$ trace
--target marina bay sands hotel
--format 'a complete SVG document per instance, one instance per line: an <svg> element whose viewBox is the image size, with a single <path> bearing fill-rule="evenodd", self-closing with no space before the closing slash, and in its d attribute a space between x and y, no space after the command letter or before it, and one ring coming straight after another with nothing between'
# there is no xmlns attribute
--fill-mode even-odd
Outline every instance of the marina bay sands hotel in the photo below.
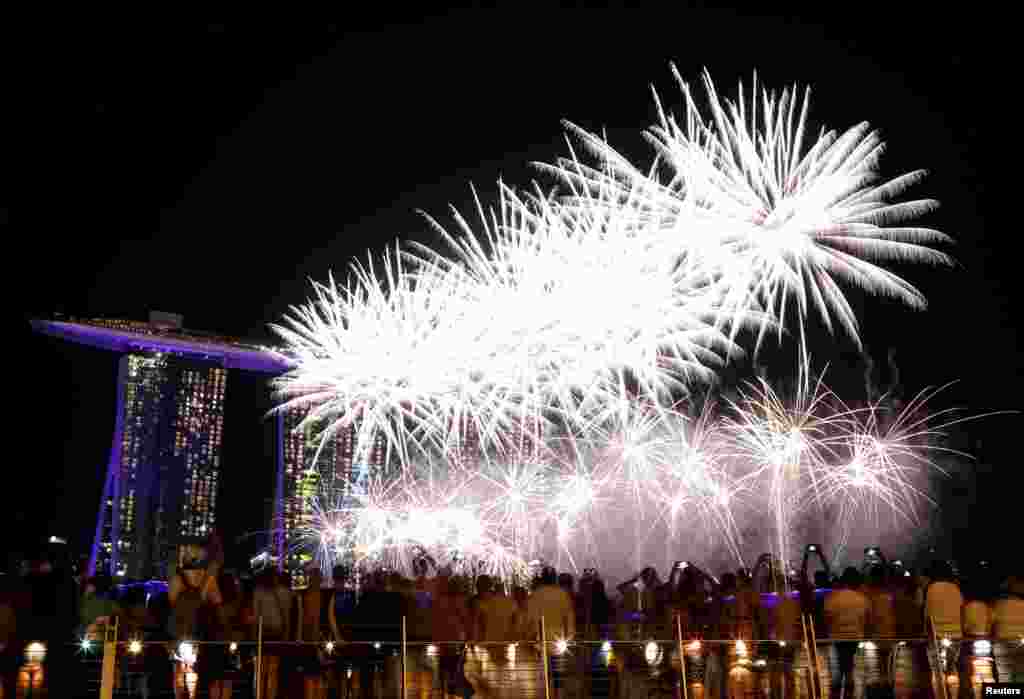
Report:
<svg viewBox="0 0 1024 699"><path fill-rule="evenodd" d="M247 344L239 340L183 329L181 316L151 312L149 322L103 319L58 318L30 321L36 332L121 354L117 384L117 408L114 416L112 445L90 554L89 575L99 572L136 579L165 579L182 540L206 537L216 525L219 476L221 467L226 384L231 373L242 371L275 376L288 370L288 360L271 348ZM317 464L312 464L318 443L313 426L296 432L304 412L278 413L275 426L276 474L271 548L280 565L299 566L301 556L293 551L293 535L308 515L305 495L319 487L342 487L353 478L354 431L340 431L321 452ZM363 467L383 467L385 450L378 444Z"/></svg>

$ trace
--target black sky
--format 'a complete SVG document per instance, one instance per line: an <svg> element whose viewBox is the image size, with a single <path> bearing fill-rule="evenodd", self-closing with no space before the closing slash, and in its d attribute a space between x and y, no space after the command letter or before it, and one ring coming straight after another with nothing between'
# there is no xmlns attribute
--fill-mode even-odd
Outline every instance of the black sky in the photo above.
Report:
<svg viewBox="0 0 1024 699"><path fill-rule="evenodd" d="M640 163L650 162L640 131L655 120L650 83L673 109L680 104L668 63L695 82L706 65L725 93L756 68L763 84L812 84L812 120L842 129L864 119L881 129L889 145L882 169L890 175L921 167L933 173L912 195L937 197L943 206L925 221L955 236L958 270L900 269L930 297L931 309L919 314L868 298L860 306L867 339L882 360L886 346L897 346L905 385L912 389L959 379L946 401L978 411L1021 407L1016 236L1008 235L993 191L1007 157L996 103L1009 51L998 18L941 14L774 17L697 9L654 12L575 9L543 12L466 10L387 24L378 18L346 16L332 23L124 23L93 18L39 34L25 60L23 99L15 101L12 219L18 254L9 259L24 316L60 310L74 314L144 318L149 308L183 313L188 327L267 338L266 325L305 297L308 277L319 279L395 239L435 240L415 209L445 217L449 202L471 214L470 182L487 194L497 176L522 187L541 175L527 163L565 154L560 119L607 132L614 145ZM16 318L13 464L31 494L3 510L13 539L64 532L82 546L89 540L113 428L115 356L33 336L26 323ZM229 379L225 463L232 535L261 526L272 466L259 421L267 407L259 377L234 375ZM1011 442L1020 419L1002 417L983 426L985 469L963 491L951 487L943 496L962 541L974 540L1020 492ZM839 343L822 347L822 357L842 366Z"/></svg>

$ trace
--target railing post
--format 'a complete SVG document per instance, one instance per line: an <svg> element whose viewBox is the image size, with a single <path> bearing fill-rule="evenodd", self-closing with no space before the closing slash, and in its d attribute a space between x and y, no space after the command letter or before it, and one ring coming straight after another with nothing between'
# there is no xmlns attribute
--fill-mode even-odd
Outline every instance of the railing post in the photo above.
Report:
<svg viewBox="0 0 1024 699"><path fill-rule="evenodd" d="M682 687L683 699L688 699L688 692L686 666L685 651L681 627L681 617L678 613L675 617L676 621L676 631L680 660L681 681Z"/></svg>
<svg viewBox="0 0 1024 699"><path fill-rule="evenodd" d="M550 687L549 678L548 657L546 641L546 630L544 618L542 614L540 621L541 653L544 687L544 695L545 699L550 699Z"/></svg>
<svg viewBox="0 0 1024 699"><path fill-rule="evenodd" d="M802 641L804 648L804 654L808 662L812 660L810 653L806 624L806 615L801 613L800 617L801 625ZM811 684L811 695L812 699L816 697L816 691L813 682L813 674L810 665L808 667L808 680Z"/></svg>
<svg viewBox="0 0 1024 699"><path fill-rule="evenodd" d="M820 687L820 679L816 646L812 642L809 630L813 631L813 621L807 614L801 614L801 621L804 643L808 658L809 666L808 670L812 697L818 697L818 699L823 699L823 692Z"/></svg>
<svg viewBox="0 0 1024 699"><path fill-rule="evenodd" d="M407 692L407 627L406 616L403 615L402 619L401 638L401 670L402 674L401 679L401 699L405 699Z"/></svg>
<svg viewBox="0 0 1024 699"><path fill-rule="evenodd" d="M929 614L928 619L933 645L935 649L936 665L942 699L948 699L948 689L945 669L943 665L944 658L943 651L937 632L933 617Z"/></svg>
<svg viewBox="0 0 1024 699"><path fill-rule="evenodd" d="M808 629L810 636L813 650L813 654L815 665L816 680L818 684L819 694L819 699L825 699L825 690L821 681L820 668L820 661L817 648L817 641L813 615L808 617Z"/></svg>
<svg viewBox="0 0 1024 699"><path fill-rule="evenodd" d="M103 655L100 695L101 699L112 699L116 674L116 656L118 629L118 623L119 619L115 617L112 632L109 624L105 626L104 632Z"/></svg>
<svg viewBox="0 0 1024 699"><path fill-rule="evenodd" d="M262 691L262 647L263 625L263 618L261 614L258 620L257 653L255 664L255 669L256 699L261 699Z"/></svg>

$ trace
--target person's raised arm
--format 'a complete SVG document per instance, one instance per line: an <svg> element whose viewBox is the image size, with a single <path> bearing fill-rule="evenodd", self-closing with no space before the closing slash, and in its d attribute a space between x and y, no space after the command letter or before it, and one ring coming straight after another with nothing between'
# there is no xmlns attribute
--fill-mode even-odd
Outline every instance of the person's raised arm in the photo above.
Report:
<svg viewBox="0 0 1024 699"><path fill-rule="evenodd" d="M708 582L712 590L712 594L717 594L718 590L720 586L714 577L702 569L696 566L691 566L694 573L698 578Z"/></svg>
<svg viewBox="0 0 1024 699"><path fill-rule="evenodd" d="M616 589L620 592L620 594L626 595L631 587L635 586L640 579L640 575L638 574L632 578L618 585Z"/></svg>
<svg viewBox="0 0 1024 699"><path fill-rule="evenodd" d="M759 557L750 576L752 587L755 580L757 580L758 574L762 567L766 567L769 572L769 576L771 576L773 568L773 556L769 553L765 553Z"/></svg>
<svg viewBox="0 0 1024 699"><path fill-rule="evenodd" d="M819 547L816 551L816 554L826 574L829 577L830 581L833 577L832 572L830 565L828 561Z"/></svg>
<svg viewBox="0 0 1024 699"><path fill-rule="evenodd" d="M813 545L809 545L804 552L800 572L801 579L806 579L813 584L813 577L808 576L808 567L809 559L812 554L819 560L826 575L831 581L831 569L827 560L821 550L819 546Z"/></svg>

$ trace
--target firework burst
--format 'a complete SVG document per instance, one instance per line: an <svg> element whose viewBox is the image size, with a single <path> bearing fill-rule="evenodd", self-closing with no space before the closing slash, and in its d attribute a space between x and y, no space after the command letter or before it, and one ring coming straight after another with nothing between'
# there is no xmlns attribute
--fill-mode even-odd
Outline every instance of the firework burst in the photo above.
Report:
<svg viewBox="0 0 1024 699"><path fill-rule="evenodd" d="M833 559L840 560L852 536L873 538L917 522L922 506L929 504L929 476L944 474L938 457L961 454L942 445L948 428L960 421L945 411L930 414L926 405L936 392L921 393L904 408L883 400L861 408L849 408L817 378L800 380L790 400L766 382L751 383L738 399L717 406L709 401L693 418L670 410L653 411L637 403L601 428L592 426L585 436L566 434L539 452L532 447L515 459L479 453L474 463L420 459L390 478L374 478L342 497L323 494L311 506L302 546L314 552L325 568L344 557L364 566L383 566L411 573L418 557L455 569L517 579L526 574L528 560L540 559L575 570L594 565L614 575L654 561L729 559L742 565L769 546L778 560L793 561L795 539L806 526L828 527ZM748 533L751 524L771 534L765 539Z"/></svg>
<svg viewBox="0 0 1024 699"><path fill-rule="evenodd" d="M735 329L755 324L761 338L768 330L801 329L809 310L815 307L830 330L836 320L854 341L860 342L859 324L840 284L895 298L914 308L924 308L926 299L915 287L877 263L908 262L950 264L948 256L928 246L951 242L947 236L931 228L897 225L935 209L934 200L892 201L927 174L919 170L885 181L876 169L884 145L877 131L863 122L841 133L824 129L814 138L808 138L809 89L801 96L796 87L777 93L759 90L756 80L748 98L741 83L737 102L720 98L709 74L704 75L707 109L702 111L689 86L672 67L686 104L682 120L666 111L655 93L659 122L647 135L670 174L665 182L634 167L601 138L569 125L599 160L599 168L583 168L573 156L552 169L565 181L600 192L617 189L623 206L638 207L676 243L676 257L697 278L711 286L717 295L721 323ZM798 317L795 323L786 323L786 304L795 298ZM575 197L587 209L587 198Z"/></svg>
<svg viewBox="0 0 1024 699"><path fill-rule="evenodd" d="M821 377L814 381L807 373L798 378L796 394L791 402L784 401L772 386L762 379L750 385L739 401L731 403L733 415L727 422L734 459L745 466L744 483L758 483L766 494L768 510L773 513L775 544L773 553L782 561L791 560L796 554L790 538L794 530L795 518L811 504L819 504L836 448L846 431L850 412L825 385Z"/></svg>
<svg viewBox="0 0 1024 699"><path fill-rule="evenodd" d="M449 248L443 253L421 247L385 256L382 276L356 265L349 286L316 284L313 299L274 328L286 343L295 368L275 382L284 409L309 408L304 425L324 425L321 445L338 430L356 428L356 461L383 439L398 466L341 504L327 499L312 509L307 537L324 560L347 548L360 562L408 570L417 556L509 575L525 570L525 560L544 557L578 567L628 558L653 560L651 541L668 560L701 539L741 561L751 554L740 523L769 511L775 555L790 559L797 520L836 506L844 529L891 512L909 516L925 494L917 479L932 468L933 422L904 413L884 419L880 405L852 411L819 380L811 380L804 324L812 311L860 344L858 323L844 290L852 286L924 307L921 292L881 265L901 261L949 263L932 245L949 241L938 231L901 224L934 208L932 200L894 201L924 175L919 171L885 181L876 170L883 142L867 125L809 136L807 94L755 90L734 102L722 99L706 74L707 109L701 109L683 80L684 118L669 115L655 94L659 123L647 133L659 159L648 171L636 168L601 139L569 125L598 160L591 166L573 153L552 167L562 191L520 193L500 184L498 203L488 210L477 199L478 231L456 211L454 234L433 222ZM803 371L794 399L785 401L767 381L751 384L739 399L689 418L672 408L715 380L718 369L742 352L738 338L745 327L756 332L755 354L768 333L799 335ZM916 416L929 396L913 401Z"/></svg>

